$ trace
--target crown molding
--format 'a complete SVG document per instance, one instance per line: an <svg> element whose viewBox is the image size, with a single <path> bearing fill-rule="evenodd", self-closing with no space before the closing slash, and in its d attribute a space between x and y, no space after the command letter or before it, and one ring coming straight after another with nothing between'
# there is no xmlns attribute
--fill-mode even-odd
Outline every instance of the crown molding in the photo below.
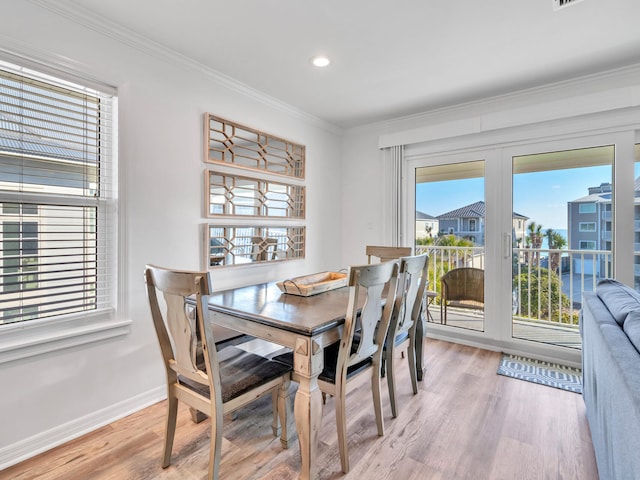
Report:
<svg viewBox="0 0 640 480"><path fill-rule="evenodd" d="M245 84L219 71L205 65L175 51L136 32L95 14L79 3L68 0L26 0L35 5L47 10L70 21L150 56L202 74L226 88L247 97L325 130L336 135L343 135L343 129L339 127Z"/></svg>
<svg viewBox="0 0 640 480"><path fill-rule="evenodd" d="M543 100L555 97L566 98L572 95L580 95L586 89L595 87L606 88L607 83L613 80L627 79L633 81L636 85L640 85L640 63L639 63L549 83L543 85L515 91L471 101L427 110L413 114L395 117L350 128L345 130L345 134L355 134L367 131L388 132L397 129L406 130L410 124L428 124L433 121L439 122L443 118L460 118L469 114L473 116L480 112L495 111L496 108L507 108L511 105L519 105L527 102Z"/></svg>

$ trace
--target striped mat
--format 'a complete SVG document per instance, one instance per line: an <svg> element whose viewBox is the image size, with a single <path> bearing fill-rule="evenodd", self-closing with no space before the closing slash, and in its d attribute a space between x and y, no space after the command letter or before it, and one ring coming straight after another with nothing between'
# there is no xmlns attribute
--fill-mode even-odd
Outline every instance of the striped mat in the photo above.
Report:
<svg viewBox="0 0 640 480"><path fill-rule="evenodd" d="M503 354L497 373L506 376L582 394L582 373L581 369L561 365L514 355L507 354Z"/></svg>

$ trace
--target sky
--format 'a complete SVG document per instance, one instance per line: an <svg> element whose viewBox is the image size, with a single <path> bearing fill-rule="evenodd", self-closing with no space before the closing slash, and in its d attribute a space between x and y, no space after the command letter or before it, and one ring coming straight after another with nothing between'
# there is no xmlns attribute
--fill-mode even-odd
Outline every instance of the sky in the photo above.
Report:
<svg viewBox="0 0 640 480"><path fill-rule="evenodd" d="M612 181L612 166L599 166L517 174L513 179L513 211L530 218L528 222L533 221L542 225L544 229L567 230L567 202L575 200L588 195L588 188ZM484 199L484 178L453 180L418 184L416 188L416 210L435 216Z"/></svg>

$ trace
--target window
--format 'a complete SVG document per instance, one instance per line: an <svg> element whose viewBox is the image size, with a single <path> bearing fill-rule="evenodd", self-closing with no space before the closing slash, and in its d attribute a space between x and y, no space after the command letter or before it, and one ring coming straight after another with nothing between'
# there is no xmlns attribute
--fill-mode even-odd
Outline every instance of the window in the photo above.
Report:
<svg viewBox="0 0 640 480"><path fill-rule="evenodd" d="M579 244L579 249L582 250L595 250L596 248L596 243L595 241L587 240L581 240Z"/></svg>
<svg viewBox="0 0 640 480"><path fill-rule="evenodd" d="M596 204L594 203L582 203L580 204L579 205L579 213L583 214L586 213L595 213L596 211Z"/></svg>
<svg viewBox="0 0 640 480"><path fill-rule="evenodd" d="M582 232L595 232L596 230L596 223L594 222L580 222L579 225L579 231Z"/></svg>
<svg viewBox="0 0 640 480"><path fill-rule="evenodd" d="M75 314L110 312L114 306L113 284L114 232L115 228L112 185L112 95L101 92L4 62L0 63L0 326L34 320L49 320Z"/></svg>

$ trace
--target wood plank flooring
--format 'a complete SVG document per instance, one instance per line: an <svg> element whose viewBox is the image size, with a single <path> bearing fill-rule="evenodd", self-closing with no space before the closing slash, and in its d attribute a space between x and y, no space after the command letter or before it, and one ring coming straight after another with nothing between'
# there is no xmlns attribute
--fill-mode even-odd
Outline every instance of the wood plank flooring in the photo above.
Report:
<svg viewBox="0 0 640 480"><path fill-rule="evenodd" d="M361 377L347 395L347 415L351 472L344 476L340 468L333 402L330 397L325 406L319 446L319 479L433 480L496 479L512 480L567 479L596 480L598 475L582 397L577 394L497 375L500 353L429 339L425 346L427 370L417 396L412 395L405 359L397 358L400 412L398 418L392 419L385 385L383 395L386 433L382 438L377 436L368 379ZM209 449L209 420L193 425L187 408L181 407L171 466L163 470L160 465L163 440L165 403L161 402L80 438L0 472L0 479L79 480L95 479L140 480L201 480L206 478ZM250 408L241 410L225 423L221 480L296 480L300 461L297 441L287 451L281 448L280 441L271 434L271 399L266 397Z"/></svg>

